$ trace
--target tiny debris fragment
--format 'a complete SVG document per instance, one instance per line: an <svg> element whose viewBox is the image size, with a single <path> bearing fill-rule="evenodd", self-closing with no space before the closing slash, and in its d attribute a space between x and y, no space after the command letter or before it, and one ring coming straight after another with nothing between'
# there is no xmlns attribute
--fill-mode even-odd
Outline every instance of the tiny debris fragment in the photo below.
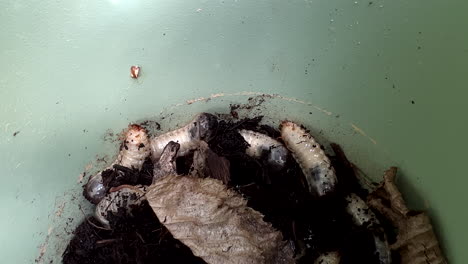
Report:
<svg viewBox="0 0 468 264"><path fill-rule="evenodd" d="M13 135L14 137L18 135L20 132L21 131L17 131L13 133Z"/></svg>
<svg viewBox="0 0 468 264"><path fill-rule="evenodd" d="M131 78L137 79L139 76L140 68L141 70L140 66L136 65L132 66L131 66L130 70L130 74Z"/></svg>

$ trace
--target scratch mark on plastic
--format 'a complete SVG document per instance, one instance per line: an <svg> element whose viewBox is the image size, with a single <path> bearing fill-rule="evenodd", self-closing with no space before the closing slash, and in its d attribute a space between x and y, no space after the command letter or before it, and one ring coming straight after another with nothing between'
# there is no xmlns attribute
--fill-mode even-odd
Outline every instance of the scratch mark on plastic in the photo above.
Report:
<svg viewBox="0 0 468 264"><path fill-rule="evenodd" d="M275 94L269 94L260 92L248 91L241 91L243 92L229 93L222 93L212 94L208 97L202 97L186 100L186 104L190 105L191 104L199 102L208 101L208 100L220 97L229 96L267 96L267 97L280 99L285 101L297 103L310 106L323 113L329 116L333 114L332 112L322 108L309 102L290 97L286 97L281 95ZM175 107L181 106L184 104L177 104L173 106Z"/></svg>
<svg viewBox="0 0 468 264"><path fill-rule="evenodd" d="M376 145L377 143L377 141L369 136L360 128L355 125L356 124L350 123L351 127L357 132L363 136L369 139L372 143Z"/></svg>

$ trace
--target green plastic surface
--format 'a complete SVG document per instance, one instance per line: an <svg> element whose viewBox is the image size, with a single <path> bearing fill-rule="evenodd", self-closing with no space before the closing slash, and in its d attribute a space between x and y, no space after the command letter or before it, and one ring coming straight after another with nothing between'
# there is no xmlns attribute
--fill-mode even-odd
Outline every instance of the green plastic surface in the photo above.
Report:
<svg viewBox="0 0 468 264"><path fill-rule="evenodd" d="M86 172L84 179L104 167L116 153L118 143L110 132L119 133L128 123L146 119L160 120L165 130L182 124L199 111L227 111L228 103L246 103L248 98L264 93L272 95L250 116L260 113L268 116L267 120L291 119L305 124L323 142L335 141L343 145L346 152L371 178L378 180L386 166L400 166L400 185L413 208L428 209L450 263L465 263L468 256L468 222L465 160L468 129L466 114L468 54L468 1L403 0L350 1L300 0L146 1L115 0L101 1L0 1L0 166L1 170L0 201L0 255L2 263L58 263L73 229L91 209L81 195L80 173ZM136 64L142 65L141 77L136 80L129 78L129 67Z"/></svg>

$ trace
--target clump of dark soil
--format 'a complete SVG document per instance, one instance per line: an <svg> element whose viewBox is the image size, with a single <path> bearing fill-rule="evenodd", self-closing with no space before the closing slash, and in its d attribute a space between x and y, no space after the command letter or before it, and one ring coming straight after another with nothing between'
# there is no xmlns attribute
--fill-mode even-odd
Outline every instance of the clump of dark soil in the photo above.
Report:
<svg viewBox="0 0 468 264"><path fill-rule="evenodd" d="M110 229L99 227L100 225L94 218L90 218L79 225L74 232L74 236L63 255L63 263L68 264L89 264L93 263L106 264L152 263L205 263L199 258L192 255L191 250L174 238L158 220L150 207L146 202L142 206L134 209L131 216L122 211L115 215L109 214L108 219L110 223Z"/></svg>
<svg viewBox="0 0 468 264"><path fill-rule="evenodd" d="M245 154L248 144L238 132L241 128L263 133L281 141L279 131L272 127L260 124L262 116L254 118L231 121L221 120L216 134L208 143L211 150L230 161L230 187L242 194L248 201L249 206L265 215L264 220L269 222L283 233L284 239L294 244L298 263L313 263L314 259L322 252L339 250L343 255L341 263L379 263L375 255L372 234L366 229L353 226L351 218L345 211L346 204L344 196L352 191L363 197L368 194L357 182L352 165L337 144L332 146L336 154L331 159L340 182L335 195L326 199L317 200L309 195L304 175L295 160L290 156L286 166L281 171L270 169L266 161L253 158ZM75 231L75 235L64 254L63 264L92 263L204 263L201 259L194 256L188 248L173 238L156 217L146 202L142 207L135 209L132 217L122 213L108 216L111 226L110 230L102 229L92 217L81 224ZM103 177L108 188L126 184L139 184L150 185L152 177L152 165L149 160L140 172L128 168L116 167L114 171L103 172ZM193 160L193 153L183 157L179 157L176 162L178 174L188 174Z"/></svg>

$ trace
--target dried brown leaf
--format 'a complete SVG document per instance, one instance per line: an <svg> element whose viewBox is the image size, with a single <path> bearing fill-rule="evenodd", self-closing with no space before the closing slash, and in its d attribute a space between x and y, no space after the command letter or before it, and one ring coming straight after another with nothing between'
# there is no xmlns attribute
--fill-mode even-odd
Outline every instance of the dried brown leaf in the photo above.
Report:
<svg viewBox="0 0 468 264"><path fill-rule="evenodd" d="M293 263L293 252L286 242L282 241L282 234L274 229L271 225L263 220L263 215L248 207L246 201L237 193L228 189L220 181L209 178L186 177L169 175L163 178L152 185L147 194L147 199L160 221L164 224L174 237L189 247L195 255L203 258L206 262L211 264L226 263Z"/></svg>
<svg viewBox="0 0 468 264"><path fill-rule="evenodd" d="M435 234L429 218L425 212L410 211L407 207L402 195L396 186L395 182L397 167L392 167L384 173L384 180L376 190L369 195L368 200L368 204L374 209L389 219L398 230L397 241L390 247L394 250L398 251L400 255L402 264L443 264L447 263L440 248L437 238Z"/></svg>

